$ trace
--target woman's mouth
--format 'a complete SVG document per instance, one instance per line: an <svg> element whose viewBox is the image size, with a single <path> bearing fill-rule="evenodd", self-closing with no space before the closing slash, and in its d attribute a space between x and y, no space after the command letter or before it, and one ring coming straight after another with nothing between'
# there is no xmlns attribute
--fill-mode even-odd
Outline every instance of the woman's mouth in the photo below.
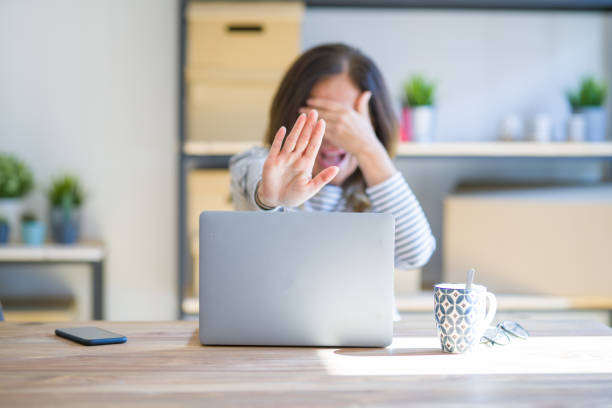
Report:
<svg viewBox="0 0 612 408"><path fill-rule="evenodd" d="M339 166L345 159L347 155L345 151L338 150L336 151L320 151L317 157L318 163L324 168L332 166Z"/></svg>

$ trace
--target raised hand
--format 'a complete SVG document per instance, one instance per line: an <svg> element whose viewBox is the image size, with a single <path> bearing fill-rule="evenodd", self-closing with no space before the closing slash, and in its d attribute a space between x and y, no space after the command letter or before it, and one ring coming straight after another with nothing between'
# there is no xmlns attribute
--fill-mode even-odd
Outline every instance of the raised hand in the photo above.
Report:
<svg viewBox="0 0 612 408"><path fill-rule="evenodd" d="M283 206L290 207L298 206L313 196L336 176L339 169L335 166L327 167L312 179L312 169L325 132L325 123L323 119L318 120L318 114L315 109L307 114L300 114L288 136L285 138L286 131L285 127L281 127L276 134L263 168L262 180L256 192L259 202L266 206L271 207Z"/></svg>
<svg viewBox="0 0 612 408"><path fill-rule="evenodd" d="M391 177L396 170L385 148L376 136L369 113L369 102L372 95L370 91L363 91L355 101L353 107L338 101L320 98L311 98L306 101L308 106L300 108L300 112L306 113L316 109L327 123L327 129L325 137L328 142L346 151L356 157L357 161L365 180L367 186L373 186Z"/></svg>
<svg viewBox="0 0 612 408"><path fill-rule="evenodd" d="M319 98L311 98L306 101L308 106L300 108L300 112L307 113L315 108L326 122L327 129L326 134L326 140L356 156L358 156L378 145L379 143L372 125L369 113L369 101L371 97L371 91L364 91L359 96L355 102L354 108L337 101Z"/></svg>

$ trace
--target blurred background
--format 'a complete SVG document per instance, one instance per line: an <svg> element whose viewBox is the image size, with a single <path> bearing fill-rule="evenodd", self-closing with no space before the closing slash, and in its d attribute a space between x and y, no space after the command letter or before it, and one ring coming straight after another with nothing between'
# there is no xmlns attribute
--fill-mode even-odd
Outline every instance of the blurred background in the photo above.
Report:
<svg viewBox="0 0 612 408"><path fill-rule="evenodd" d="M467 267L476 267L480 281L496 293L509 294L504 304L508 313L588 313L609 324L612 303L612 214L610 104L609 86L612 69L612 1L385 1L351 0L291 2L130 1L5 0L0 3L0 123L0 223L0 242L8 230L0 251L0 297L6 320L63 320L101 318L112 320L159 320L197 317L197 216L203 209L230 209L227 158L260 142L267 123L268 104L286 68L300 52L321 43L342 42L359 48L376 62L386 79L401 126L396 164L421 202L438 242L438 249L427 266L418 271L396 271L396 292L401 312L408 314L426 310L430 287L441 280L462 280Z"/></svg>

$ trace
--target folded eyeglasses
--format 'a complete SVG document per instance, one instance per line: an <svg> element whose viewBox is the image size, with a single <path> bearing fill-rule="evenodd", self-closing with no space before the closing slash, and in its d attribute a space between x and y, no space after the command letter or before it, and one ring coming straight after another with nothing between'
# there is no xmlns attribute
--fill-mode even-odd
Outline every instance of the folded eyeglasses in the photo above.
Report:
<svg viewBox="0 0 612 408"><path fill-rule="evenodd" d="M513 321L506 320L499 323L494 327L491 327L487 329L481 338L480 342L491 347L495 345L508 345L513 337L519 338L524 340L529 337L529 332L518 323Z"/></svg>

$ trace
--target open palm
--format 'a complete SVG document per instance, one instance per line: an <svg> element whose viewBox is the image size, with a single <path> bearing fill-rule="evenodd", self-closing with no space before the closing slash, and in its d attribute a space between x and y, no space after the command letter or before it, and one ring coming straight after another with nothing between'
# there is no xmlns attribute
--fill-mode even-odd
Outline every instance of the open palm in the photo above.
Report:
<svg viewBox="0 0 612 408"><path fill-rule="evenodd" d="M259 201L269 207L283 206L290 207L298 206L313 196L336 176L339 170L336 166L329 167L320 172L316 177L312 178L312 169L325 132L325 123L323 119L318 120L318 112L314 110L307 115L301 114L296 121L289 135L285 138L286 131L285 127L281 127L276 134L263 168L262 180L257 191Z"/></svg>

